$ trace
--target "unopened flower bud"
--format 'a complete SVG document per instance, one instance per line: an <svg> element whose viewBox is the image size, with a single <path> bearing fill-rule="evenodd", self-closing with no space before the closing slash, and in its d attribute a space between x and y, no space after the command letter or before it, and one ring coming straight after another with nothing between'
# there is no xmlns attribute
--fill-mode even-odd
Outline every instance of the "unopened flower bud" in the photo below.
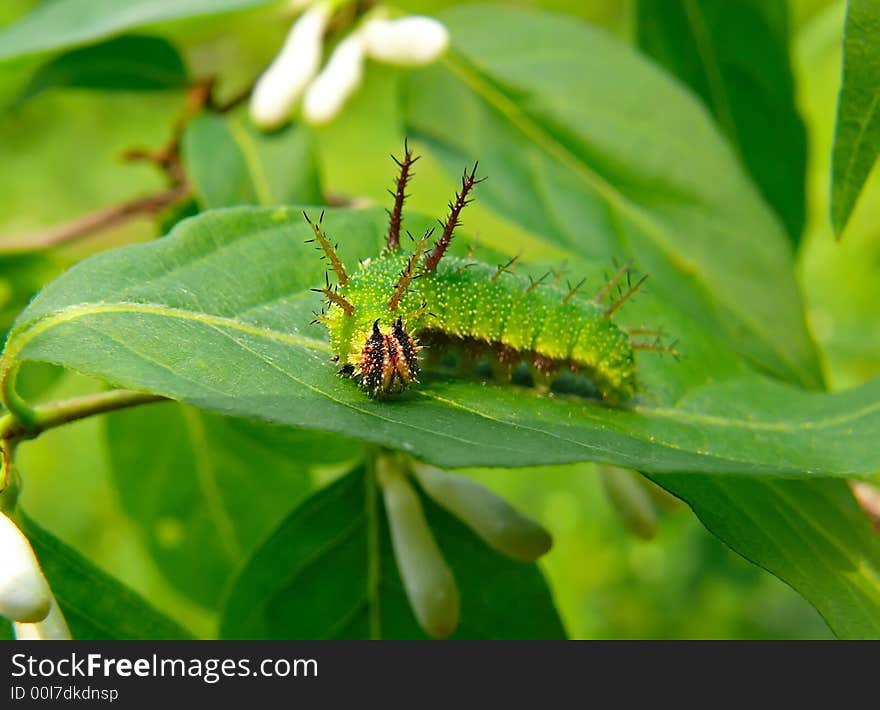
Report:
<svg viewBox="0 0 880 710"><path fill-rule="evenodd" d="M449 44L449 32L442 23L430 17L413 15L393 20L375 19L366 23L363 30L368 56L380 62L402 65L423 65L431 63L441 56Z"/></svg>
<svg viewBox="0 0 880 710"><path fill-rule="evenodd" d="M37 622L46 618L49 613L51 604L51 593L29 542L20 529L5 514L0 514L0 614L13 621L30 622Z"/></svg>
<svg viewBox="0 0 880 710"><path fill-rule="evenodd" d="M71 635L63 615L59 609L56 601L52 598L49 612L45 619L36 623L25 623L15 622L13 626L16 639L21 640L71 640Z"/></svg>
<svg viewBox="0 0 880 710"><path fill-rule="evenodd" d="M451 473L420 463L413 463L413 472L424 490L430 497L468 526L492 548L514 559L525 561L533 561L549 551L552 545L552 537L539 523L522 515L498 495L465 476Z"/></svg>
<svg viewBox="0 0 880 710"><path fill-rule="evenodd" d="M326 123L336 116L346 101L361 83L363 75L363 66L365 49L363 36L359 31L342 40L332 54L324 68L308 88L303 103L303 116L309 123L318 125Z"/></svg>
<svg viewBox="0 0 880 710"><path fill-rule="evenodd" d="M302 14L292 27L281 50L273 62L256 83L250 102L250 114L255 125L268 129L276 127L284 122L290 115L296 103L319 70L322 57L323 35L331 14L330 7L327 3L318 3Z"/></svg>
<svg viewBox="0 0 880 710"><path fill-rule="evenodd" d="M389 460L381 459L377 463L377 477L382 490L389 524L395 557L408 599L419 624L430 636L443 638L449 636L458 625L460 610L458 589L454 578L439 549L426 520L418 495L402 473Z"/></svg>

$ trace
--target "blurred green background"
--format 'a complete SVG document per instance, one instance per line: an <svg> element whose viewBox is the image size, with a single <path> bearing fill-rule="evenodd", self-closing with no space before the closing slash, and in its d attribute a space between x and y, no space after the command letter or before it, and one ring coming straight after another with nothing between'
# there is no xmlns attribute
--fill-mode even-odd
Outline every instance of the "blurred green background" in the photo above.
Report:
<svg viewBox="0 0 880 710"><path fill-rule="evenodd" d="M577 638L823 638L831 634L816 612L785 584L734 554L705 530L687 508L664 514L655 540L641 542L623 529L591 465L539 469L474 471L470 473L546 525L555 537L555 547L542 562L570 636ZM59 90L48 92L22 106L0 112L0 236L23 234L162 187L161 176L149 166L121 162L119 153L132 146L159 147L167 138L184 100L177 94ZM826 373L833 389L857 384L880 371L880 334L865 333L862 326L880 301L880 220L877 213L878 180L871 180L842 243L834 243L828 221L828 179L845 3L820 0L791 0L792 59L798 84L798 102L809 132L808 223L798 257L799 278L808 306L810 325L824 355ZM20 448L19 462L28 480L22 503L36 520L198 634L213 634L213 614L181 596L160 575L121 508L111 485L101 417L51 431ZM400 147L390 121L392 69L371 67L365 84L339 121L315 131L326 192L382 200L390 165L374 159ZM286 22L256 12L207 23L176 25L169 31L184 51L194 75L218 74L220 95L233 96L268 63L287 29ZM145 218L36 258L0 258L0 331L6 328L28 290L90 253L119 244L155 238L156 226ZM513 2L579 15L625 39L633 32L629 3L609 0L546 0L542 2ZM452 185L436 165L422 164L413 205L428 211L445 202ZM94 387L76 376L55 373L45 367L28 374L41 399L68 396ZM33 65L23 61L0 73L0 106L12 98ZM482 235L492 230L493 238L520 239L515 229L478 209L472 220ZM37 3L30 0L6 0L0 7L0 24L6 24ZM456 2L397 2L404 9L428 13ZM316 483L334 476L333 471L314 471Z"/></svg>

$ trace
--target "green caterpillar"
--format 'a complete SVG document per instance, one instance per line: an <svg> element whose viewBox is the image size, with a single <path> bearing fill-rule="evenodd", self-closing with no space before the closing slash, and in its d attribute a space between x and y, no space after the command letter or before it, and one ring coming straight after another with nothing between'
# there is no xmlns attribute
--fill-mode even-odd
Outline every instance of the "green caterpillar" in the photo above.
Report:
<svg viewBox="0 0 880 710"><path fill-rule="evenodd" d="M322 229L321 220L308 222L339 283L312 290L325 294L329 308L315 319L327 326L335 359L341 366L339 372L355 379L373 398L397 394L419 380L421 350L427 345L434 354L456 346L473 356L492 355L496 371L509 378L514 366L524 361L530 365L537 381L546 382L564 369L587 376L607 402L631 400L638 388L634 350L641 349L678 353L658 340L636 343L631 335L655 331L625 331L611 317L641 286L645 278L631 284L629 267L621 267L590 301L573 297L581 284L568 290L515 274L506 268L445 255L473 187L483 180L476 177L477 165L463 176L438 240L432 245L433 228L415 242L412 251L404 254L399 245L404 194L416 160L406 144L404 160L394 159L400 169L390 219L387 246L379 257L362 262L356 272L349 275Z"/></svg>

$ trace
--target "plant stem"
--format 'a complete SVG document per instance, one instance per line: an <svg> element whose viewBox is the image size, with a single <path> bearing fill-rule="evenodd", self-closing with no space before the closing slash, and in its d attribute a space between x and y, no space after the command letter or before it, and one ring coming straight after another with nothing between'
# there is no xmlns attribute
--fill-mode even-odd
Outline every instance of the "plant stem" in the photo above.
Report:
<svg viewBox="0 0 880 710"><path fill-rule="evenodd" d="M368 540L367 596L369 603L368 609L369 619L369 638L373 640L382 639L381 624L381 617L379 605L380 547L379 537L378 504L378 489L376 479L376 460L380 450L376 448L367 458L366 487L366 509Z"/></svg>
<svg viewBox="0 0 880 710"><path fill-rule="evenodd" d="M120 389L87 395L40 406L33 408L31 422L24 424L10 413L0 417L0 439L14 442L22 439L31 438L46 430L95 415L135 406L165 400L159 395Z"/></svg>
<svg viewBox="0 0 880 710"><path fill-rule="evenodd" d="M15 389L15 380L19 367L17 363L5 364L5 358L0 356L0 401L5 407L9 413L8 417L15 421L21 430L29 430L36 425L36 415L32 408L18 395ZM0 439L4 438L3 433L4 429L0 425Z"/></svg>

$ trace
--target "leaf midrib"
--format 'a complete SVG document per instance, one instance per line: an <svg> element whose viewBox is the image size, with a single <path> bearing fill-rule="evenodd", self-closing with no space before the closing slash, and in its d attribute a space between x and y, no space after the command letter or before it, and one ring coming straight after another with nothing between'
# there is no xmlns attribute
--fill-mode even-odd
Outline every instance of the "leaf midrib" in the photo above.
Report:
<svg viewBox="0 0 880 710"><path fill-rule="evenodd" d="M18 331L8 344L0 364L0 372L8 371L14 364L17 356L33 338L55 326L84 317L106 313L142 313L197 322L216 330L298 383L311 389L317 394L362 414L423 432L421 428L406 421L384 417L375 412L332 397L326 392L297 378L231 336L229 330L239 331L258 338L264 338L298 347L330 353L329 343L290 333L285 333L251 324L232 318L175 308L159 304L122 302L114 303L101 302L70 306L43 317L32 326ZM632 408L649 419L653 417L682 421L721 428L733 427L756 431L771 431L795 433L804 430L812 431L844 424L880 410L880 400L855 411L817 421L789 422L763 422L730 418L669 409L638 406ZM517 422L498 419L492 415L432 393L420 391L420 396L428 397L504 426L528 430L588 449L594 456L604 450L547 430L529 427ZM739 464L755 465L754 461L725 457L713 453L707 458ZM432 430L433 436L445 436L459 443L478 443ZM653 440L652 444L680 450L678 445ZM482 442L482 446L493 446L487 442Z"/></svg>
<svg viewBox="0 0 880 710"><path fill-rule="evenodd" d="M509 447L500 447L488 442L478 442L432 430L427 430L406 421L382 416L375 411L357 407L353 404L333 397L327 392L293 375L231 336L227 330L233 330L309 349L328 353L333 351L327 342L256 326L228 317L199 313L157 304L120 302L116 303L103 302L98 304L80 304L62 309L35 321L33 327L19 329L8 343L0 362L0 383L4 380L16 365L18 356L30 340L54 326L72 321L79 317L109 313L139 313L199 322L214 329L297 383L345 408L388 423L451 440L457 444L465 444L509 451ZM142 356L139 352L132 349L128 343L117 340L118 344Z"/></svg>

